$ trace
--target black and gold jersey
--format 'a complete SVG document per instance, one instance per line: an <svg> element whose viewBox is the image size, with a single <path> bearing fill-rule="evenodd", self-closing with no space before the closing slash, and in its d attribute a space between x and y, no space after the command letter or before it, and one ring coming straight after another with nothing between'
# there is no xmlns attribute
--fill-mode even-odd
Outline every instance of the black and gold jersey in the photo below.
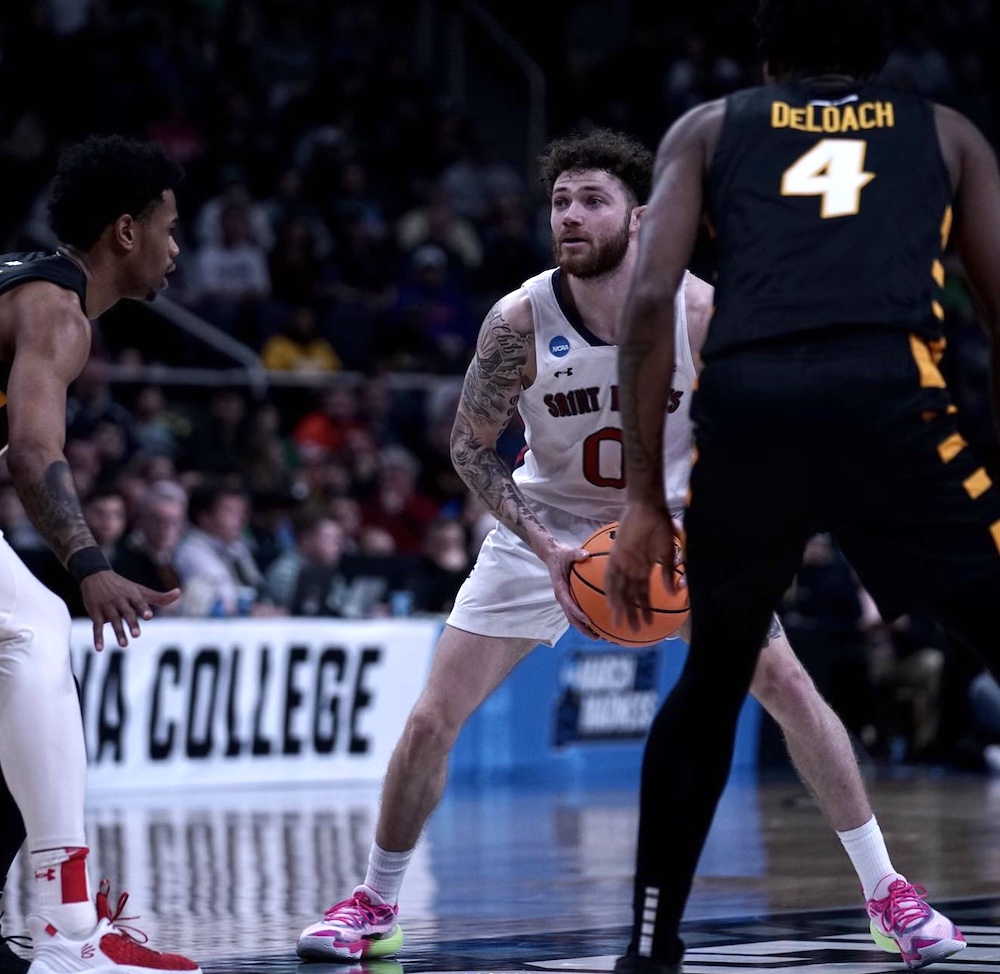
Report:
<svg viewBox="0 0 1000 974"><path fill-rule="evenodd" d="M939 301L945 274L941 260L950 228L952 191L936 130L931 103L917 95L870 84L821 94L804 85L786 84L751 88L727 97L724 123L706 180L706 211L719 248L715 308L703 354L704 360L741 346L840 325L894 327L932 339L940 337L943 312Z"/></svg>
<svg viewBox="0 0 1000 974"><path fill-rule="evenodd" d="M0 256L0 294L20 285L32 281L49 281L76 293L80 299L81 308L85 308L86 286L86 275L73 261L61 254L48 251L36 252L10 253ZM9 361L0 361L0 453L6 450L8 443L8 421L6 407L7 387L11 365Z"/></svg>

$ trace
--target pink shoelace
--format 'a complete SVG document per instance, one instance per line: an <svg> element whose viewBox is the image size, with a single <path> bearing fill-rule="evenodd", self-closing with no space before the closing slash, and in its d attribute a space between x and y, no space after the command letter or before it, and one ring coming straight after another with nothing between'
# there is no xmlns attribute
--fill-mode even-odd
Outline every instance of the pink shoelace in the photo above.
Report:
<svg viewBox="0 0 1000 974"><path fill-rule="evenodd" d="M882 927L887 931L894 929L904 929L914 921L928 917L931 911L924 899L927 892L925 888L900 880L896 880L889 884L888 894L885 898L871 901L868 906L869 915L879 920Z"/></svg>
<svg viewBox="0 0 1000 974"><path fill-rule="evenodd" d="M385 922L386 917L379 911L392 911L390 906L372 903L364 892L355 892L351 897L332 906L324 915L325 921L334 921L344 926L360 929L367 924L377 924Z"/></svg>

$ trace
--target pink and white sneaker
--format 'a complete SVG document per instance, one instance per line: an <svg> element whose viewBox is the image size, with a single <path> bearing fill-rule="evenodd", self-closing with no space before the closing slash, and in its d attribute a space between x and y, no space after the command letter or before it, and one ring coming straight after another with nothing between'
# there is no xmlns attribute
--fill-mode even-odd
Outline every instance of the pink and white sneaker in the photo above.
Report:
<svg viewBox="0 0 1000 974"><path fill-rule="evenodd" d="M403 943L403 931L397 921L398 908L380 901L364 886L358 886L351 897L332 906L326 912L322 920L306 928L299 937L296 950L299 958L306 961L355 961L361 958L377 958L390 956L398 952Z"/></svg>
<svg viewBox="0 0 1000 974"><path fill-rule="evenodd" d="M34 957L27 974L155 974L159 972L185 972L189 974L202 974L200 967L192 960L177 954L159 952L145 945L146 935L122 922L137 918L121 916L129 894L120 894L115 912L111 913L108 902L109 882L103 879L96 896L98 924L88 937L75 939L62 934L50 921L39 915L28 916L25 921L32 937Z"/></svg>
<svg viewBox="0 0 1000 974"><path fill-rule="evenodd" d="M875 896L867 902L871 934L876 944L884 950L899 953L908 968L917 969L946 958L965 948L967 943L961 932L950 919L932 908L926 901L926 889L912 884L901 878L893 879L883 888L890 877L886 877L875 891Z"/></svg>

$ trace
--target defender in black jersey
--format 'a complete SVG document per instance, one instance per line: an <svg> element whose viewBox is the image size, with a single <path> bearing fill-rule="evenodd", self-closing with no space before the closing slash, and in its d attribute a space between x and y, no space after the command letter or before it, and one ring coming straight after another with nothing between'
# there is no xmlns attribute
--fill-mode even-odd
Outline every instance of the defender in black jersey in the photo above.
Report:
<svg viewBox="0 0 1000 974"><path fill-rule="evenodd" d="M717 303L703 351L703 371L691 405L697 451L685 520L687 576L692 607L690 649L683 674L653 722L643 766L632 938L617 973L678 970L684 950L678 929L698 859L730 766L736 722L770 615L798 569L806 540L818 531L831 531L887 620L916 608L929 613L1000 677L1000 496L963 439L941 371L943 255L949 244L956 248L995 348L1000 327L1000 176L994 150L967 118L944 107L871 83L887 52L882 0L763 0L757 17L770 83L693 109L671 126L659 146L655 186L641 229L639 263L624 313L619 380L629 499L607 567L609 594L618 616L634 619L644 611L651 565L671 560L675 537L661 491L660 446L666 416L664 394L674 357L673 291L690 257L703 214L716 234L718 249ZM890 880L868 899L874 938L915 969L964 947L960 931L926 904L921 891Z"/></svg>
<svg viewBox="0 0 1000 974"><path fill-rule="evenodd" d="M55 253L19 253L0 256L0 442L15 489L30 520L80 586L83 603L93 623L95 650L104 649L104 626L109 623L121 648L140 635L140 621L152 618L152 606L175 602L180 592L157 593L120 576L109 566L87 525L64 451L67 390L85 366L91 347L91 322L125 298L150 300L165 286L179 250L173 234L178 215L174 193L183 171L155 144L102 135L69 147L61 159L49 194L51 225L61 243ZM87 763L81 715L70 662L70 617L65 603L34 577L4 538L0 537L0 785L15 801L0 793L0 814L5 837L0 854L11 856L26 833L30 911L26 919L33 950L31 974L81 974L85 971L201 971L193 961L139 944L113 922L106 882L92 898L88 870L84 812ZM8 952L4 968L16 970L16 959Z"/></svg>

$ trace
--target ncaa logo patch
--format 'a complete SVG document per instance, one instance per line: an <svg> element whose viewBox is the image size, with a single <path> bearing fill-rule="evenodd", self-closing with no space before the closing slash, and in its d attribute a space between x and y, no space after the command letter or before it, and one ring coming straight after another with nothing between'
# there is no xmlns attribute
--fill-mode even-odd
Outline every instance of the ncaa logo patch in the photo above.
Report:
<svg viewBox="0 0 1000 974"><path fill-rule="evenodd" d="M562 357L569 353L571 345L568 339L560 335L552 338L549 344L549 350L551 354L557 357Z"/></svg>

